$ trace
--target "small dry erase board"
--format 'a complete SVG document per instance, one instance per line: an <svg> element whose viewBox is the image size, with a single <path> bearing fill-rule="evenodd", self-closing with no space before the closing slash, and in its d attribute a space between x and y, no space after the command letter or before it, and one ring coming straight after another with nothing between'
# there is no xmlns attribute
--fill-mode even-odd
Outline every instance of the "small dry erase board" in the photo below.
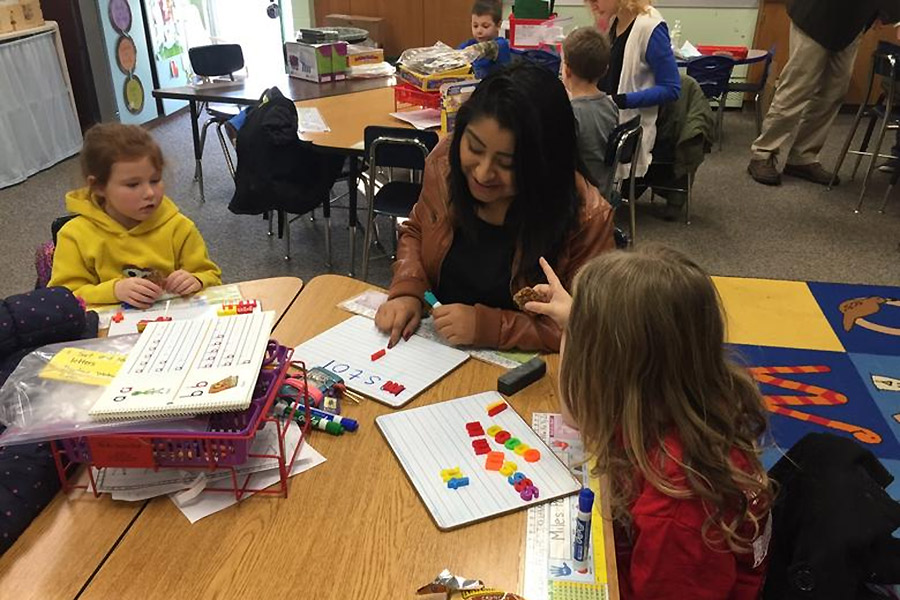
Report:
<svg viewBox="0 0 900 600"><path fill-rule="evenodd" d="M378 331L373 321L362 316L354 316L302 344L295 349L293 360L304 362L307 368L322 367L335 373L343 378L348 388L393 407L403 406L469 358L467 353L414 334L407 342L402 340L391 349L387 349L389 336Z"/></svg>
<svg viewBox="0 0 900 600"><path fill-rule="evenodd" d="M581 485L541 439L497 392L484 393L377 417L376 423L440 530L449 530L573 494L581 489Z"/></svg>

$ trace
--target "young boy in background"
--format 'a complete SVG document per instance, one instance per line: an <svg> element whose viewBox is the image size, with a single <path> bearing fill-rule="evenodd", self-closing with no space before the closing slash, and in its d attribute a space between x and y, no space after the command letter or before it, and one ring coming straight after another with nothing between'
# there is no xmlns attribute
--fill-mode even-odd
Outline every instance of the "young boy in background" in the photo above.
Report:
<svg viewBox="0 0 900 600"><path fill-rule="evenodd" d="M611 97L598 89L598 82L606 73L610 58L610 45L606 35L591 27L583 27L575 30L567 36L563 43L563 59L562 78L570 97L577 124L578 151L596 185L605 198L609 200L613 185L614 169L605 164L607 140L619 121L617 106Z"/></svg>
<svg viewBox="0 0 900 600"><path fill-rule="evenodd" d="M509 63L511 55L507 39L499 37L502 18L502 6L500 0L475 0L471 12L471 28L473 37L460 45L457 49L461 50L477 44L481 45L481 57L472 62L474 72L477 78L483 79L500 66Z"/></svg>

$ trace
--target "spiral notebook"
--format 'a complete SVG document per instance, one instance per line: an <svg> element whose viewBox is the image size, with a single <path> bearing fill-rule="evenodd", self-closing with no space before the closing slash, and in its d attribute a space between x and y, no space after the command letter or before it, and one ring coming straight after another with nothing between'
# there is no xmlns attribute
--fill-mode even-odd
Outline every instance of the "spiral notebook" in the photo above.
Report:
<svg viewBox="0 0 900 600"><path fill-rule="evenodd" d="M248 408L265 354L274 319L274 312L269 311L212 318L161 322L150 322L115 378L89 412L90 416L100 420L169 417L244 410Z"/></svg>

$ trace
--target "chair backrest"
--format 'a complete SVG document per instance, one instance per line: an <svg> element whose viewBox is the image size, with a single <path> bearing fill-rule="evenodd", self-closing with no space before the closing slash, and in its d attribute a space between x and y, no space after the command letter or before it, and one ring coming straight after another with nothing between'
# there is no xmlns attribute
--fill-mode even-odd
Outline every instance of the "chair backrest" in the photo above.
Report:
<svg viewBox="0 0 900 600"><path fill-rule="evenodd" d="M630 120L615 127L608 138L605 154L605 164L614 170L618 165L631 163L637 151L642 132L639 115Z"/></svg>
<svg viewBox="0 0 900 600"><path fill-rule="evenodd" d="M720 98L726 91L735 63L734 59L728 56L713 55L700 57L690 60L687 64L687 74L694 78L700 85L706 98Z"/></svg>
<svg viewBox="0 0 900 600"><path fill-rule="evenodd" d="M874 55L874 70L877 75L896 81L900 81L900 47L886 42L881 42Z"/></svg>
<svg viewBox="0 0 900 600"><path fill-rule="evenodd" d="M193 72L197 75L204 77L212 77L229 75L244 68L244 58L240 44L215 44L213 45L197 46L189 49L189 58Z"/></svg>
<svg viewBox="0 0 900 600"><path fill-rule="evenodd" d="M421 131L413 129L376 126L367 126L364 132L365 155L370 166L402 168L423 171L426 157L437 144L439 140L437 133L430 131Z"/></svg>

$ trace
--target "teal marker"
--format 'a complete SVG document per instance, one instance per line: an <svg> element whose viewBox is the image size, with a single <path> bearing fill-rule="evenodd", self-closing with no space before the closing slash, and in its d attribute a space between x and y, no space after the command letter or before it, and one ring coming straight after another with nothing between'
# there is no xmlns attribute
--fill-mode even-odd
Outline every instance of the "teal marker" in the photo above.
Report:
<svg viewBox="0 0 900 600"><path fill-rule="evenodd" d="M443 305L439 302L433 292L429 290L424 293L424 298L427 303L434 309Z"/></svg>

